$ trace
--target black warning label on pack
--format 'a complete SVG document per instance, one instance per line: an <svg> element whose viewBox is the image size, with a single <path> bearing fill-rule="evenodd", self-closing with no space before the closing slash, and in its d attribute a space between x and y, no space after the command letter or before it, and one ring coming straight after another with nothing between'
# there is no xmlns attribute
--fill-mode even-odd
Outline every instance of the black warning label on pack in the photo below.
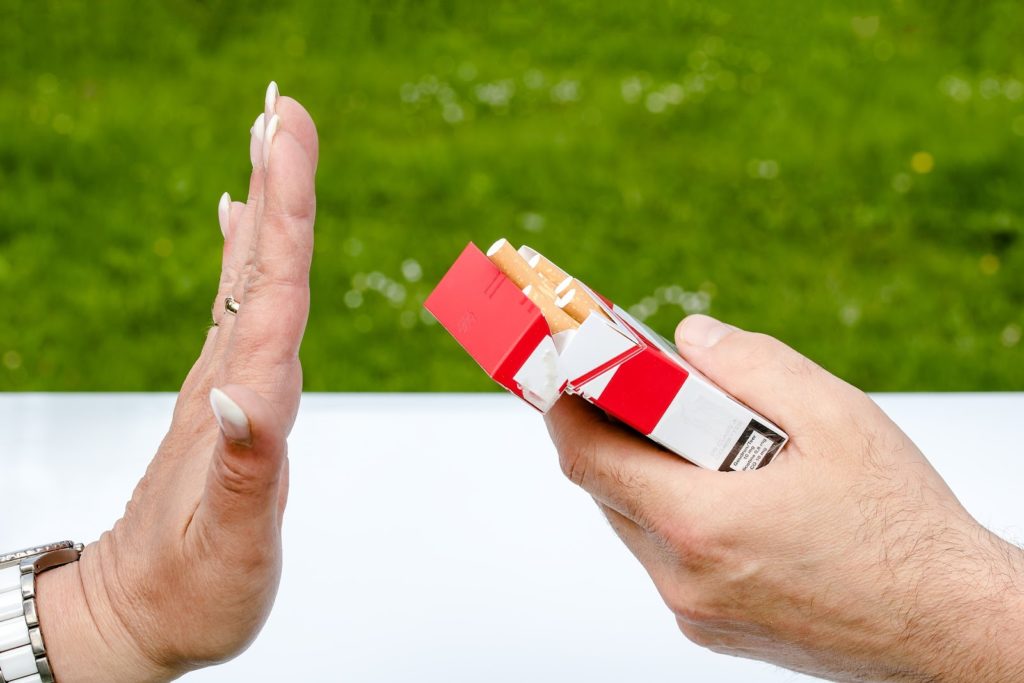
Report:
<svg viewBox="0 0 1024 683"><path fill-rule="evenodd" d="M767 426L755 420L751 420L742 433L726 459L720 468L721 471L752 470L767 465L775 456L785 441L785 437Z"/></svg>

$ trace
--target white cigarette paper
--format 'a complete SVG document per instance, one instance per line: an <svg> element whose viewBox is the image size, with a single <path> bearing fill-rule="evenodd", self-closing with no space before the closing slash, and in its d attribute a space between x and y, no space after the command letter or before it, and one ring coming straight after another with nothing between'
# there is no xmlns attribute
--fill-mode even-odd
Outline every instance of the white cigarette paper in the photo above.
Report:
<svg viewBox="0 0 1024 683"><path fill-rule="evenodd" d="M534 286L529 285L523 289L523 293L538 307L546 320L553 335L564 331L578 328L579 324L575 319L564 311L557 307L553 298Z"/></svg>
<svg viewBox="0 0 1024 683"><path fill-rule="evenodd" d="M550 285L553 288L567 277L567 274L549 260L539 253L535 253L528 261L529 266L541 275Z"/></svg>

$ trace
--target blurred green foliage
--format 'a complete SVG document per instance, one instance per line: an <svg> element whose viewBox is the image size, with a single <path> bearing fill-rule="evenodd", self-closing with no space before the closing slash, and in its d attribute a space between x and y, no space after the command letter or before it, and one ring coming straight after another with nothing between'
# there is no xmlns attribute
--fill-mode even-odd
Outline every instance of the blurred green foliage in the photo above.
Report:
<svg viewBox="0 0 1024 683"><path fill-rule="evenodd" d="M871 390L1024 389L1024 52L1024 4L960 0L647 2L479 2L452 0L376 2L4 2L0 9L0 390L174 390L201 346L218 275L220 244L215 205L222 190L244 198L248 171L248 131L270 79L308 106L321 135L312 313L302 353L308 390L479 390L493 386L445 332L420 312L422 299L469 239L485 246L499 236L529 243L619 303L628 304L668 336L684 311L705 309L738 325L774 334L849 380Z"/></svg>

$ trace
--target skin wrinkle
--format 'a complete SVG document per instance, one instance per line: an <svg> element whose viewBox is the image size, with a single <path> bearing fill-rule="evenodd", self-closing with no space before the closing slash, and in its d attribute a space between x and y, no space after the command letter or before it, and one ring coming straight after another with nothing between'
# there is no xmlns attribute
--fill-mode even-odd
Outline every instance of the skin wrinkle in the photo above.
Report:
<svg viewBox="0 0 1024 683"><path fill-rule="evenodd" d="M262 259L255 263L247 279L245 294L251 297L264 295L268 291L276 292L280 288L295 288L299 290L297 294L307 296L309 283L308 274L283 275L279 274L280 268L268 268L268 264L273 261L269 259Z"/></svg>
<svg viewBox="0 0 1024 683"><path fill-rule="evenodd" d="M139 604L134 594L126 589L121 574L121 568L126 564L108 556L107 561L101 563L114 568L108 572L97 572L95 577L98 589L103 593L103 604L113 607L109 611L115 618L119 627L127 636L132 647L159 670L165 669L165 664L154 647L159 641L148 634L149 629L142 625L133 625L133 617L137 616ZM117 553L111 549L112 539L117 536L116 532L104 532L96 545L98 554L109 556ZM115 591L110 588L111 582L115 585ZM128 603L120 608L117 606L123 602ZM108 640L101 635L105 642ZM96 623L103 624L103 620ZM102 633L102 629L97 630Z"/></svg>
<svg viewBox="0 0 1024 683"><path fill-rule="evenodd" d="M584 445L577 444L570 449L566 449L563 453L560 459L560 463L563 473L572 483L584 488L584 484L587 480L587 470L588 464L592 458L585 457L583 451Z"/></svg>
<svg viewBox="0 0 1024 683"><path fill-rule="evenodd" d="M616 482L630 482L621 487L623 493L622 512L650 536L657 537L661 536L657 523L647 512L652 507L650 499L650 488L637 481L635 477L629 477L620 470L612 470L611 479Z"/></svg>

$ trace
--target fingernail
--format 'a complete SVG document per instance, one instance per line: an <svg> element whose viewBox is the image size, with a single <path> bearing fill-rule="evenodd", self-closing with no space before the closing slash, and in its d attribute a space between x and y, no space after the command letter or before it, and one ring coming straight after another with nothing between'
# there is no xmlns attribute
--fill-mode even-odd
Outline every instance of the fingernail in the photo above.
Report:
<svg viewBox="0 0 1024 683"><path fill-rule="evenodd" d="M276 114L276 102L279 95L279 90L275 81L271 81L267 88L265 96L265 114L268 121Z"/></svg>
<svg viewBox="0 0 1024 683"><path fill-rule="evenodd" d="M251 431L248 419L243 410L226 394L218 388L213 388L210 393L210 401L212 409L221 431L228 440L241 443L249 443L251 439Z"/></svg>
<svg viewBox="0 0 1024 683"><path fill-rule="evenodd" d="M250 157L252 165L254 169L261 164L260 159L262 151L263 140L265 131L264 128L265 116L262 112L256 119L250 131L251 135L250 146Z"/></svg>
<svg viewBox="0 0 1024 683"><path fill-rule="evenodd" d="M261 113L256 119L253 126L250 131L252 135L258 139L262 140L264 135L266 118L264 113Z"/></svg>
<svg viewBox="0 0 1024 683"><path fill-rule="evenodd" d="M692 315L683 320L678 329L678 337L682 343L694 346L709 348L714 346L724 338L739 330L735 327L719 321L709 316L703 315Z"/></svg>
<svg viewBox="0 0 1024 683"><path fill-rule="evenodd" d="M218 216L221 232L225 239L227 238L228 229L230 224L230 216L231 200L229 193L225 192L221 196L218 207Z"/></svg>
<svg viewBox="0 0 1024 683"><path fill-rule="evenodd" d="M274 136L278 128L280 119L278 115L275 114L270 120L268 125L267 125L263 141L263 161L264 169L268 167L272 144Z"/></svg>

